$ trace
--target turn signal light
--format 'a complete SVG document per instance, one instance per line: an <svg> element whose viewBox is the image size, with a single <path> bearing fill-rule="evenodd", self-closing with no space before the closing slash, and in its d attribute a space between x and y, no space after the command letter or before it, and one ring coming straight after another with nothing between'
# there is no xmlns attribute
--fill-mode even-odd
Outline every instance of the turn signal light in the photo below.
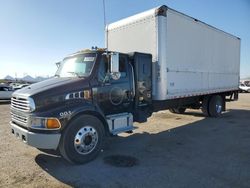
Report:
<svg viewBox="0 0 250 188"><path fill-rule="evenodd" d="M53 119L51 118L52 119L47 119L46 123L46 127L49 129L59 129L61 127L60 123L57 119Z"/></svg>
<svg viewBox="0 0 250 188"><path fill-rule="evenodd" d="M84 90L83 93L84 95L84 99L88 99L86 100L91 99L91 94L90 90Z"/></svg>

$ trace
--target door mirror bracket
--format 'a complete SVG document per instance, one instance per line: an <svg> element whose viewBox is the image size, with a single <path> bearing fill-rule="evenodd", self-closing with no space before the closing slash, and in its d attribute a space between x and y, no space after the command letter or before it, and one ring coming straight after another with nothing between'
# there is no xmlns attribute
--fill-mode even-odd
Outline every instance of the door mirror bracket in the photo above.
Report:
<svg viewBox="0 0 250 188"><path fill-rule="evenodd" d="M116 80L120 79L121 75L121 73L119 71L119 53L116 52L112 52L111 54L110 69L110 75L112 79Z"/></svg>

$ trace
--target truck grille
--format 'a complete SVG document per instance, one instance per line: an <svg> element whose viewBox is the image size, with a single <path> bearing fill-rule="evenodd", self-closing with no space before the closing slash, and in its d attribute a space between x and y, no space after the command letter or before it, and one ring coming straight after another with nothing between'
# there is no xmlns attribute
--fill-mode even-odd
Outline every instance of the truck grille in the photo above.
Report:
<svg viewBox="0 0 250 188"><path fill-rule="evenodd" d="M27 126L28 120L28 118L22 115L18 115L13 112L11 112L11 116L12 122L16 123L23 126Z"/></svg>
<svg viewBox="0 0 250 188"><path fill-rule="evenodd" d="M24 112L29 112L30 110L30 105L28 100L24 98L22 98L12 97L11 100L11 108L17 110Z"/></svg>

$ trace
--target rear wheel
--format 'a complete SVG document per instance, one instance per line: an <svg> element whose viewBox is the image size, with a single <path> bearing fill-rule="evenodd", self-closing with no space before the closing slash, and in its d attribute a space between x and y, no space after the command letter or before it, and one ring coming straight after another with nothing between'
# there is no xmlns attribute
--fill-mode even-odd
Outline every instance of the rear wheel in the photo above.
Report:
<svg viewBox="0 0 250 188"><path fill-rule="evenodd" d="M221 115L223 108L223 100L221 96L219 95L216 95L212 96L210 101L209 102L209 115L212 117L217 117Z"/></svg>
<svg viewBox="0 0 250 188"><path fill-rule="evenodd" d="M170 108L169 111L173 113L180 114L184 114L184 113L186 109L187 108L180 107L182 108Z"/></svg>
<svg viewBox="0 0 250 188"><path fill-rule="evenodd" d="M175 111L177 114L184 114L186 109L187 108L176 108Z"/></svg>
<svg viewBox="0 0 250 188"><path fill-rule="evenodd" d="M93 116L89 115L82 115L71 122L63 133L59 147L60 152L63 157L70 162L77 163L85 163L90 161L96 158L102 147L103 140L104 134L104 128L102 122L97 118Z"/></svg>
<svg viewBox="0 0 250 188"><path fill-rule="evenodd" d="M175 110L172 108L171 108L168 110L172 113L175 113Z"/></svg>
<svg viewBox="0 0 250 188"><path fill-rule="evenodd" d="M201 109L205 117L206 115L208 118L209 114L209 105L210 97L209 96L205 96L202 101L202 108Z"/></svg>

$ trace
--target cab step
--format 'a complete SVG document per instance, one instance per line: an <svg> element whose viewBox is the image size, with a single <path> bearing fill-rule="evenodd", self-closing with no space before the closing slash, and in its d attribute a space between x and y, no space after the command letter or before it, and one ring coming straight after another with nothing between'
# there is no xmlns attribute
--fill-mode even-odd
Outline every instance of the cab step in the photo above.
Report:
<svg viewBox="0 0 250 188"><path fill-rule="evenodd" d="M107 122L108 122L109 130L111 134L116 135L123 132L128 132L133 130L136 128L133 125L133 115L130 113L120 113L118 114L114 114L106 116Z"/></svg>

